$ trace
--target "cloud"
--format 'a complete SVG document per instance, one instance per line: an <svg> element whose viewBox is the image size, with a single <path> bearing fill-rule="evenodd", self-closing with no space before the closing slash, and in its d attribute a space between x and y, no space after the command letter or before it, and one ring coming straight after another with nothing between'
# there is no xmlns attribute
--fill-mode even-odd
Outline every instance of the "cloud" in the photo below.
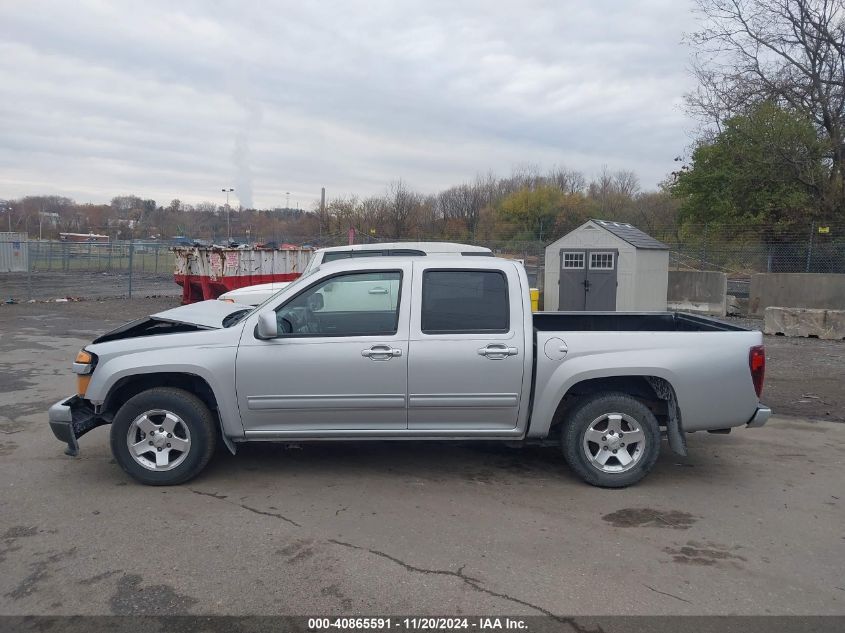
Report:
<svg viewBox="0 0 845 633"><path fill-rule="evenodd" d="M132 193L166 202L175 197L188 201L219 200L221 188L233 186L242 205L282 205L285 191L305 208L318 199L321 185L331 194L382 192L389 181L399 178L429 193L490 170L506 175L517 164L564 165L594 174L604 165L635 170L649 187L664 177L688 141L679 99L690 86L681 34L693 28L689 3L670 0L600 1L376 2L312 3L163 2L125 3L85 0L73 3L32 1L0 5L0 198L51 192L99 202L118 194Z"/></svg>

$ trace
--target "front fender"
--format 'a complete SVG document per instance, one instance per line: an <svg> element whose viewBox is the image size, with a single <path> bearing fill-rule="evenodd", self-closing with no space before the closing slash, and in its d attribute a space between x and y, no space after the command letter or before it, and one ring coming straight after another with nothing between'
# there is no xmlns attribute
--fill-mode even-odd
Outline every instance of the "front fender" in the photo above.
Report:
<svg viewBox="0 0 845 633"><path fill-rule="evenodd" d="M197 376L208 384L216 400L222 429L226 437L243 437L244 433L235 393L235 360L237 352L237 346L199 346L188 349L159 349L120 354L100 358L84 397L96 405L103 405L111 391L122 379L145 374L164 373L177 373Z"/></svg>

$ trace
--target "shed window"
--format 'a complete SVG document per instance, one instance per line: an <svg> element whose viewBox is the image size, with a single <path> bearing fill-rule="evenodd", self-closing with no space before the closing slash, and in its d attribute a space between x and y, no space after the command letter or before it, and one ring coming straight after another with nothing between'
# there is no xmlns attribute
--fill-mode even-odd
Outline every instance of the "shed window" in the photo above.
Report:
<svg viewBox="0 0 845 633"><path fill-rule="evenodd" d="M590 269L612 270L614 267L614 253L605 253L602 252L598 253L591 253L590 258Z"/></svg>
<svg viewBox="0 0 845 633"><path fill-rule="evenodd" d="M580 269L584 268L584 260L585 256L583 252L578 253L563 253L563 269Z"/></svg>

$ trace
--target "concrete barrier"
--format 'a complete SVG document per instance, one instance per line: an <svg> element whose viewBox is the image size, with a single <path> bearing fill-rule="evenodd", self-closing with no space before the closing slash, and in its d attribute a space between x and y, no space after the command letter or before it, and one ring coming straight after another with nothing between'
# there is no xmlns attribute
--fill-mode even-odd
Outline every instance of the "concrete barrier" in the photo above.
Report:
<svg viewBox="0 0 845 633"><path fill-rule="evenodd" d="M845 274L809 273L763 273L752 275L749 294L749 308L751 315L762 316L768 306L781 306L835 310L845 310Z"/></svg>
<svg viewBox="0 0 845 633"><path fill-rule="evenodd" d="M669 310L677 310L723 317L726 315L727 299L727 278L724 273L703 271L670 271L668 275L667 301Z"/></svg>
<svg viewBox="0 0 845 633"><path fill-rule="evenodd" d="M822 339L840 340L845 338L845 310L831 310L807 308L791 308L770 306L765 309L764 316L764 333L769 334L778 334L795 337L816 337Z"/></svg>

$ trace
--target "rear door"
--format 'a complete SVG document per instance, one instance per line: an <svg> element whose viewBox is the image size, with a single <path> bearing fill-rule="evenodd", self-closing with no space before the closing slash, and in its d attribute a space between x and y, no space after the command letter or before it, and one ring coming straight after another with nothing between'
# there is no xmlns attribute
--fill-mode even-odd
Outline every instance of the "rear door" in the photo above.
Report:
<svg viewBox="0 0 845 633"><path fill-rule="evenodd" d="M499 267L471 266L452 268L427 267L422 261L415 263L413 297L422 299L412 310L409 344L408 384L409 390L408 427L410 431L439 430L453 434L463 431L508 430L517 427L522 394L525 355L531 351L525 349L522 292L518 275L513 267L505 264Z"/></svg>

